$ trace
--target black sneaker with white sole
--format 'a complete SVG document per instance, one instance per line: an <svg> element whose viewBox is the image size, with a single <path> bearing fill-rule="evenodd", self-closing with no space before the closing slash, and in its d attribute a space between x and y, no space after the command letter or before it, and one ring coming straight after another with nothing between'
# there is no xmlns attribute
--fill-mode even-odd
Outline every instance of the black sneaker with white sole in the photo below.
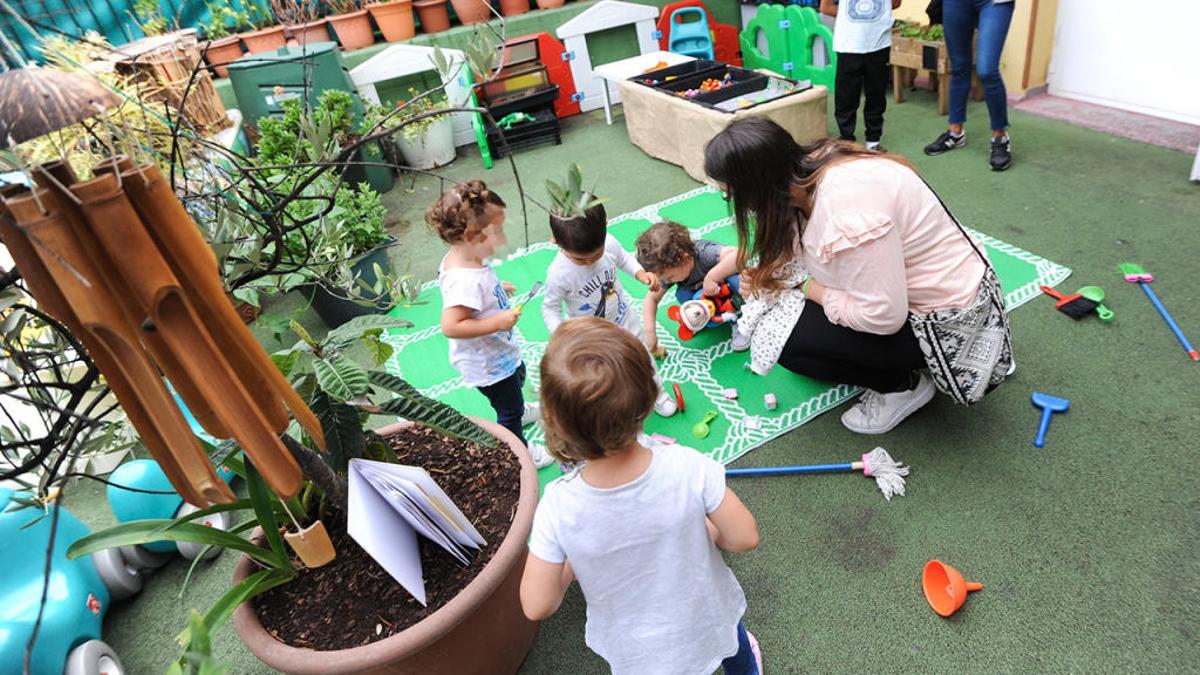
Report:
<svg viewBox="0 0 1200 675"><path fill-rule="evenodd" d="M991 143L990 164L991 169L995 171L1003 171L1010 167L1012 161L1011 146L1011 142L1008 136L998 138L993 138Z"/></svg>
<svg viewBox="0 0 1200 675"><path fill-rule="evenodd" d="M925 154L933 156L938 155L950 150L960 148L965 146L967 142L965 132L956 136L947 130L940 135L936 140L925 147L924 150Z"/></svg>

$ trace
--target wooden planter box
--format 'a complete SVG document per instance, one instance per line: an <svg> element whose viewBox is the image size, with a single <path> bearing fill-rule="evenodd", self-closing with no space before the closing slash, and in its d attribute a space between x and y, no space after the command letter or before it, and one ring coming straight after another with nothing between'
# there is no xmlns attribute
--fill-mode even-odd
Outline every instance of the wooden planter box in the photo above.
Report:
<svg viewBox="0 0 1200 675"><path fill-rule="evenodd" d="M947 48L944 40L925 40L901 36L897 31L892 36L892 43L890 58L893 71L893 92L895 103L903 103L905 87L910 86L918 71L927 70L937 83L939 113L945 116L948 112L948 97L950 85L951 66ZM974 100L982 100L982 89L974 71L972 77L971 95ZM926 68L924 55L927 47L936 51L935 68Z"/></svg>

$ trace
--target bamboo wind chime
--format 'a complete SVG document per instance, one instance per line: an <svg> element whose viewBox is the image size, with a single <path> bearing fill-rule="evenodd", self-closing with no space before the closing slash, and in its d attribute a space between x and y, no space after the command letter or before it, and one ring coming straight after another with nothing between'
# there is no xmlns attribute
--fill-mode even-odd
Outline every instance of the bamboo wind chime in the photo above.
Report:
<svg viewBox="0 0 1200 675"><path fill-rule="evenodd" d="M9 186L0 192L0 234L35 300L50 314L67 326L86 348L152 455L185 501L200 507L235 500L189 427L162 377L166 376L204 429L217 438L236 440L269 485L284 500L297 495L303 479L298 465L279 437L289 424L288 408L320 449L325 447L319 422L240 320L219 279L216 258L156 165L137 166L126 157L114 157L95 166L95 179L79 182L65 161L42 165L32 172L37 187Z"/></svg>

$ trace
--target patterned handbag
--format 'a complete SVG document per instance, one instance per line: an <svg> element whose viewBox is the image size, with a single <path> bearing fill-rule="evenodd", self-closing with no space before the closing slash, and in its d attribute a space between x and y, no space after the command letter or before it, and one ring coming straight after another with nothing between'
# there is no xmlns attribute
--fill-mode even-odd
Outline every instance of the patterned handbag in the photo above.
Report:
<svg viewBox="0 0 1200 675"><path fill-rule="evenodd" d="M936 388L949 396L957 403L967 405L978 402L990 391L1004 381L1010 372L1013 362L1011 335L1003 292L998 278L991 264L959 222L942 201L943 207L984 263L986 268L975 299L969 306L920 314L910 314L909 322L918 340Z"/></svg>

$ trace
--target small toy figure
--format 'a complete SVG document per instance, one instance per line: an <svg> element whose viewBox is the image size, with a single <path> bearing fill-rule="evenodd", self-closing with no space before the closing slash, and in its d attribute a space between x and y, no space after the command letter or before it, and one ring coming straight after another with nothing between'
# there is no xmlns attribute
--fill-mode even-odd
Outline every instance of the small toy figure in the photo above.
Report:
<svg viewBox="0 0 1200 675"><path fill-rule="evenodd" d="M697 292L692 300L668 308L668 317L680 323L677 335L684 341L690 340L696 333L706 327L714 327L737 320L737 309L734 304L734 293L727 283L721 283L716 295L705 295L702 290Z"/></svg>

